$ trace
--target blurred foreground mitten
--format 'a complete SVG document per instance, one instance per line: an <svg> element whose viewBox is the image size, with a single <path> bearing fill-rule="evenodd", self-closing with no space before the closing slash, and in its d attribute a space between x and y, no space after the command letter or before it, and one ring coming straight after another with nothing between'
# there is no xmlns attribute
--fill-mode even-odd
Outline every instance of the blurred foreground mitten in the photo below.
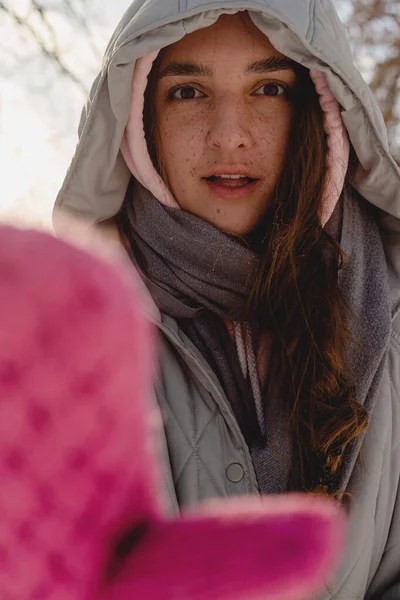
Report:
<svg viewBox="0 0 400 600"><path fill-rule="evenodd" d="M153 404L153 378L156 370L155 333L144 316L143 297L131 268L127 273L79 249L39 232L0 228L0 599L7 600L306 600L324 584L335 568L343 538L343 517L329 501L299 495L265 499L249 498L206 503L175 521L166 517L161 480L155 453L157 428L161 426L158 411Z"/></svg>

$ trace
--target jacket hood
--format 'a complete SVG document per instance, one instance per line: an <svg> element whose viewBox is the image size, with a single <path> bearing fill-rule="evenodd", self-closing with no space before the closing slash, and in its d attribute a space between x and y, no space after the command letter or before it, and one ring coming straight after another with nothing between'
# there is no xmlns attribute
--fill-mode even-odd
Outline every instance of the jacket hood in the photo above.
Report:
<svg viewBox="0 0 400 600"><path fill-rule="evenodd" d="M57 230L57 214L59 210L81 217L93 224L106 220L118 212L123 202L131 174L120 150L129 115L132 78L136 60L173 43L196 30L212 25L222 13L232 14L247 9L251 19L279 51L308 68L324 72L330 88L342 107L342 118L360 163L350 183L364 198L387 213L389 227L400 232L400 171L389 151L386 129L381 113L371 92L354 65L344 28L330 0L226 0L222 3L202 0L135 0L125 14L108 44L102 68L92 87L90 96L82 113L79 129L79 142L69 170L56 200L55 225Z"/></svg>

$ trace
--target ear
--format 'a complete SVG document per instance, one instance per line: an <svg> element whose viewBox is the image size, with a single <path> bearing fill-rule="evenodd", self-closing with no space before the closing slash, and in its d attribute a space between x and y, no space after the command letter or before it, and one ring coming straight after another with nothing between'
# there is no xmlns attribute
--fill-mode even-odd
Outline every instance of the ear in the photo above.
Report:
<svg viewBox="0 0 400 600"><path fill-rule="evenodd" d="M120 575L104 596L108 600L129 600L133 598L156 598L160 600L173 600L177 598L196 600L307 600L324 585L337 564L344 533L344 517L335 505L326 500L299 495L268 498L263 502L257 499L215 502L203 507L199 516L186 517L180 522L159 524L150 529L128 559Z"/></svg>

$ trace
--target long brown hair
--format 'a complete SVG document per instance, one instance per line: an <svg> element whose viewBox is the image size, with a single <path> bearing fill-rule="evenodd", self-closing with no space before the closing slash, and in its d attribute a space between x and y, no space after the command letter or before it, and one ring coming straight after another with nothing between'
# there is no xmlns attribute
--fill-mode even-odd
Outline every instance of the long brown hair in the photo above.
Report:
<svg viewBox="0 0 400 600"><path fill-rule="evenodd" d="M352 315L338 284L338 272L343 267L345 256L336 239L321 228L319 216L323 198L323 188L327 147L322 114L317 95L307 69L300 67L298 71L298 84L295 89L293 126L284 168L277 187L269 225L270 231L260 249L261 261L248 301L248 315L255 315L254 326L260 330L270 329L274 339L274 349L269 366L269 377L280 374L293 436L296 460L294 467L299 470L295 477L303 490L337 494L342 457L348 445L366 429L368 422L367 410L357 402L352 388L346 380L346 357L351 337L348 325Z"/></svg>
<svg viewBox="0 0 400 600"><path fill-rule="evenodd" d="M368 421L367 411L356 401L353 390L346 380L346 357L350 336L347 325L350 312L338 284L338 272L346 259L337 241L321 228L319 217L323 196L323 184L325 172L326 144L322 113L317 95L307 69L299 65L296 85L292 99L294 108L293 123L284 167L276 189L271 209L254 238L257 242L256 249L260 256L260 263L248 300L248 317L256 336L268 329L274 340L273 352L268 367L268 380L279 376L283 384L282 395L286 400L287 414L293 437L297 488L318 493L339 494L338 483L343 454L348 445L366 429ZM154 95L160 55L152 68L145 95L144 124L149 153L159 173L163 176L162 159L159 155L154 114Z"/></svg>

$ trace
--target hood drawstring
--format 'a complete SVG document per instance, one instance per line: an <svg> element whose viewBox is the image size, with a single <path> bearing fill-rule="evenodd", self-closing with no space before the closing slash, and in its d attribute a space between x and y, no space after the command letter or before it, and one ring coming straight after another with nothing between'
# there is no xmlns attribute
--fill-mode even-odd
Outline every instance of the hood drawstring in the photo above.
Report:
<svg viewBox="0 0 400 600"><path fill-rule="evenodd" d="M261 433L265 436L266 429L263 402L259 377L258 373L256 355L255 357L253 338L249 323L234 322L234 337L238 356L241 368L244 378L250 380L251 387L255 404L257 418Z"/></svg>

